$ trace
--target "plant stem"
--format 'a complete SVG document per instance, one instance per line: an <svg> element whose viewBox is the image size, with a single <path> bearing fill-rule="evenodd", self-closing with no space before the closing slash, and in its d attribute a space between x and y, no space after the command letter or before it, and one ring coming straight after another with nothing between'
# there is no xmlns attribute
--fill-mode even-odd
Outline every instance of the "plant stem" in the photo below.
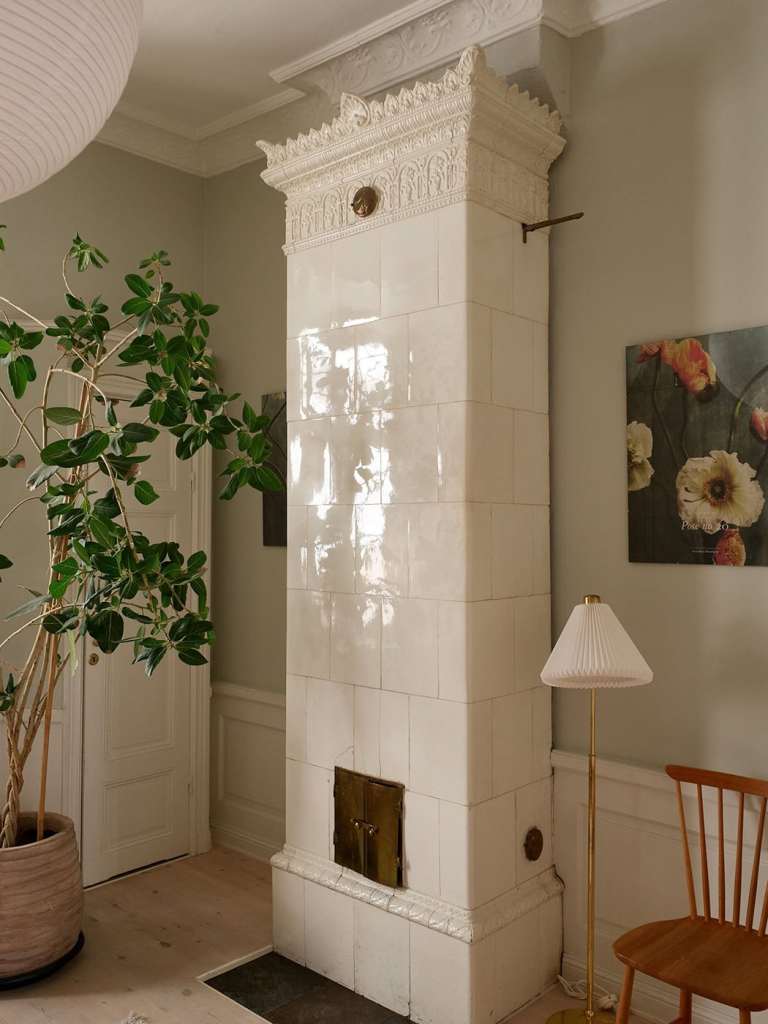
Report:
<svg viewBox="0 0 768 1024"><path fill-rule="evenodd" d="M48 324L34 316L30 313L10 300L3 296L0 296L0 303L4 303L32 321L45 330L48 328Z"/></svg>
<svg viewBox="0 0 768 1024"><path fill-rule="evenodd" d="M0 396L3 400L19 424L21 429L25 432L39 453L41 451L41 447L34 435L26 423L25 418L22 418L15 406L3 388L0 386Z"/></svg>

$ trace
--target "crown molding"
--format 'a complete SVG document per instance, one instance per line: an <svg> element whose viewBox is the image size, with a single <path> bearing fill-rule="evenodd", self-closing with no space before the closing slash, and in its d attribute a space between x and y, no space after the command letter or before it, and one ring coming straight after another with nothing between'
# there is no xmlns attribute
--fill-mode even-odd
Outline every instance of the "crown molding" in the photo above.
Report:
<svg viewBox="0 0 768 1024"><path fill-rule="evenodd" d="M281 83L294 79L317 66L368 43L377 38L451 3L453 0L412 0L414 1L392 13L366 25L361 29L346 35L325 46L311 52L296 60L272 70L269 75L276 81Z"/></svg>
<svg viewBox="0 0 768 1024"><path fill-rule="evenodd" d="M415 0L406 7L297 60L274 70L271 77L282 83L293 83L274 96L209 123L193 132L149 112L121 104L98 135L98 141L198 176L210 177L264 157L255 139L290 137L329 120L343 93L373 96L399 83L420 78L453 60L471 44L487 45L544 24L569 39L667 2L663 0Z"/></svg>
<svg viewBox="0 0 768 1024"><path fill-rule="evenodd" d="M436 81L420 81L378 101L343 93L338 117L283 144L258 143L267 155L267 169L261 173L265 182L286 194L286 253L290 253L460 201L472 200L519 221L536 221L545 218L548 205L548 169L564 147L559 115L487 67L484 51L473 45ZM352 212L352 196L361 185L373 185L380 198L373 221L363 221Z"/></svg>

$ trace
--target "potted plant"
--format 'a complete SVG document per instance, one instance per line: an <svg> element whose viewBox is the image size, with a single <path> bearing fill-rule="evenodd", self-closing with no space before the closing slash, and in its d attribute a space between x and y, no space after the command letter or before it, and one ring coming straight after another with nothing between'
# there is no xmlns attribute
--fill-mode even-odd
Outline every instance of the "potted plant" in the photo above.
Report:
<svg viewBox="0 0 768 1024"><path fill-rule="evenodd" d="M0 714L5 725L8 781L0 806L0 987L8 987L49 972L75 953L81 944L82 891L74 828L70 819L46 812L46 779L54 690L65 672L75 670L81 640L88 635L106 655L128 643L149 676L166 656L194 666L207 663L204 652L213 639L205 580L206 552L184 554L175 542L157 542L132 528L124 497L130 491L142 506L157 500L149 469L152 446L163 430L175 435L175 457L186 461L205 445L231 453L221 498L230 500L243 485L260 490L282 490L283 480L270 463L269 420L219 386L208 342L210 319L218 309L194 292L178 292L166 277L170 263L166 251L156 251L124 278L129 295L115 324L101 298L86 299L70 284L69 273L102 267L108 258L77 235L61 265L67 310L50 325L0 295L0 400L16 427L0 451L0 474L27 467L24 496L0 511L0 571L7 582L29 588L30 598L12 612L6 635L0 638ZM14 580L14 552L4 548L2 526L30 511L31 502L42 507L41 545L47 549L47 567L42 580ZM35 738L42 730L42 781L35 813L23 813L20 804L25 769ZM137 379L137 395L127 408L108 397L109 375L128 376ZM14 665L7 662L8 643L25 639L25 656ZM64 380L76 388L70 406L54 398Z"/></svg>

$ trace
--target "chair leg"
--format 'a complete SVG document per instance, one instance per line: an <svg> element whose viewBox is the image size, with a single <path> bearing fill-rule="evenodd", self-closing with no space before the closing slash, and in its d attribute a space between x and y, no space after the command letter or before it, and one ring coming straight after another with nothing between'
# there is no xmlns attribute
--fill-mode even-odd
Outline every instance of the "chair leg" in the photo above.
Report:
<svg viewBox="0 0 768 1024"><path fill-rule="evenodd" d="M751 1020L751 1011L739 1009L739 1018L740 1024L750 1024Z"/></svg>
<svg viewBox="0 0 768 1024"><path fill-rule="evenodd" d="M616 1014L616 1024L627 1024L629 1017L634 979L635 969L628 964L625 965L623 984ZM740 1024L747 1024L741 1020Z"/></svg>
<svg viewBox="0 0 768 1024"><path fill-rule="evenodd" d="M692 997L691 993L681 989L679 1000L679 1020L684 1024L691 1024L692 1016Z"/></svg>

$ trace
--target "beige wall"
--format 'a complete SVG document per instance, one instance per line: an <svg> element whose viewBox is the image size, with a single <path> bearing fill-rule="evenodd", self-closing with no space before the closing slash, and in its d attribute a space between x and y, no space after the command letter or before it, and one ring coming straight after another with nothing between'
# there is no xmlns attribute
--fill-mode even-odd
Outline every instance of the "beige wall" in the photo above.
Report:
<svg viewBox="0 0 768 1024"><path fill-rule="evenodd" d="M75 271L71 277L73 288L80 286L88 297L101 293L110 306L113 319L119 319L119 307L128 293L121 279L145 256L160 246L167 249L174 262L172 281L182 288L199 288L202 281L202 183L198 178L99 144L93 144L67 167L37 189L0 205L0 222L5 224L6 252L0 255L0 293L45 320L67 311L60 272L61 260L75 233L101 248L111 260L102 271L90 271L81 277ZM13 585L42 589L47 555L44 514L39 503L30 503L11 519L0 535L0 549L15 561L0 590L0 616L23 602L28 595ZM0 469L0 506L5 510L26 494L24 479L34 464L31 449L24 449L29 464L26 470ZM16 432L4 407L0 412L0 448L6 451ZM26 633L3 649L3 656L17 663L26 647ZM46 342L35 352L39 363L51 342ZM23 401L40 396L33 383Z"/></svg>
<svg viewBox="0 0 768 1024"><path fill-rule="evenodd" d="M674 0L586 35L573 43L573 115L568 124L569 146L554 170L554 215L585 209L584 221L554 230L552 246L552 430L554 619L557 631L582 593L597 592L613 605L657 675L653 686L601 696L600 749L606 756L656 765L672 759L763 775L768 771L765 748L768 696L768 647L765 642L768 569L638 565L627 563L624 348L629 343L768 323L768 138L763 121L768 72L764 51L768 32L768 5L759 0ZM554 742L566 750L583 751L587 734L587 705L583 694L557 694Z"/></svg>
<svg viewBox="0 0 768 1024"><path fill-rule="evenodd" d="M205 294L222 307L216 318L215 345L221 383L227 390L241 392L259 410L262 394L285 390L285 261L281 248L284 237L284 215L281 195L260 181L261 161L204 181L204 214ZM249 489L239 493L234 501L214 506L213 595L217 640L213 663L214 680L282 693L285 689L285 548L265 548L262 544L261 495ZM214 470L218 475L225 461L219 458ZM215 494L221 482L215 479Z"/></svg>

